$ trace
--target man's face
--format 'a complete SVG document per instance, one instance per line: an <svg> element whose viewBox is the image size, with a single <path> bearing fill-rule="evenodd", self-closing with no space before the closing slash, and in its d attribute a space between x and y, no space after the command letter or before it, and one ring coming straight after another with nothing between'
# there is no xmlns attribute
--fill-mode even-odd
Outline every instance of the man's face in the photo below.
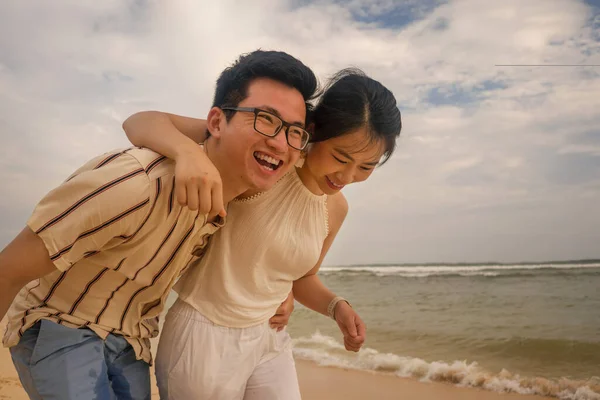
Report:
<svg viewBox="0 0 600 400"><path fill-rule="evenodd" d="M231 163L228 167L240 174L240 178L253 189L260 190L268 190L296 163L300 155L299 151L292 148L286 142L285 127L274 137L267 137L255 131L254 126L254 113L237 111L230 121L223 124L219 142L220 151L224 151L230 157ZM265 78L259 78L251 82L248 88L248 96L237 107L245 107L258 108L276 115L286 122L299 125L304 127L306 112L304 99L300 92L279 82Z"/></svg>

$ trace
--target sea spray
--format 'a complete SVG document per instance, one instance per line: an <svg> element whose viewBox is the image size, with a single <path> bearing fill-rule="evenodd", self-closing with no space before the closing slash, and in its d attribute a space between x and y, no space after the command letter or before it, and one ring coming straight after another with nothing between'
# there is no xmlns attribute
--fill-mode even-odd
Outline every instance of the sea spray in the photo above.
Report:
<svg viewBox="0 0 600 400"><path fill-rule="evenodd" d="M372 348L364 348L357 354L348 352L344 349L343 345L331 337L316 332L311 337L300 337L293 340L294 346L294 355L298 358L312 361L324 366L328 366L367 371L392 373L401 377L409 377L418 379L425 382L429 381L444 382L466 387L475 387L497 392L511 392L523 394L534 394L553 397L564 400L600 400L600 378L595 377L588 380L574 380L563 378L557 380L541 377L525 377L503 370L496 374L487 371L476 362L460 361L440 361L428 362L419 358L407 357L390 353L382 353Z"/></svg>

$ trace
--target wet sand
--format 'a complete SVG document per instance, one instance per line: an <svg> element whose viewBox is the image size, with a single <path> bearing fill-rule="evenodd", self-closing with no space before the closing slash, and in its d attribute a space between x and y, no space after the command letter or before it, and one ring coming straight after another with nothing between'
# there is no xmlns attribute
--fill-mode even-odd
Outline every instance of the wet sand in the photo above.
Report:
<svg viewBox="0 0 600 400"><path fill-rule="evenodd" d="M549 399L545 397L495 393L477 389L456 387L448 384L420 382L416 380L388 375L326 367L322 367L310 362L298 360L297 367L303 400L362 400L367 399L390 400L394 399L453 400L498 400L507 399L520 400ZM1 347L0 352L0 399L28 400L27 396L20 384L9 353L8 349ZM153 399L158 399L158 394L153 375ZM0 324L0 332L4 332L5 324L3 320ZM156 349L156 341L152 347Z"/></svg>

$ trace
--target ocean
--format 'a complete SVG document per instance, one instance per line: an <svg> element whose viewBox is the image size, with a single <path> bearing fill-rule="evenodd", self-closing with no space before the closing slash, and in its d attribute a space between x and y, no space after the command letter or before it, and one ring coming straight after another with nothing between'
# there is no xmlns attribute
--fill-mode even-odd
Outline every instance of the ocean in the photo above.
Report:
<svg viewBox="0 0 600 400"><path fill-rule="evenodd" d="M558 398L583 400L600 399L600 263L577 263L502 265L390 265L323 267L319 274L324 283L336 293L349 299L367 325L367 342L359 353L345 352L337 325L331 320L297 304L287 329L294 341L294 357L314 361L323 365L382 372L429 381L439 381L491 390L544 395Z"/></svg>

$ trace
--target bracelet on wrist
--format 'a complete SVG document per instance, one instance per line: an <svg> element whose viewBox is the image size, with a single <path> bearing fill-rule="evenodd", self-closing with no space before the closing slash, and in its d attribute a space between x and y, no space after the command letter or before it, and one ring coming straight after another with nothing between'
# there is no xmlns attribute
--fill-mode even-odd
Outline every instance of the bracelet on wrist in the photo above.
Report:
<svg viewBox="0 0 600 400"><path fill-rule="evenodd" d="M345 302L351 307L352 307L348 300L342 297L338 296L335 296L330 302L328 306L327 311L328 316L334 320L335 320L335 310L337 305L340 301L344 301Z"/></svg>

